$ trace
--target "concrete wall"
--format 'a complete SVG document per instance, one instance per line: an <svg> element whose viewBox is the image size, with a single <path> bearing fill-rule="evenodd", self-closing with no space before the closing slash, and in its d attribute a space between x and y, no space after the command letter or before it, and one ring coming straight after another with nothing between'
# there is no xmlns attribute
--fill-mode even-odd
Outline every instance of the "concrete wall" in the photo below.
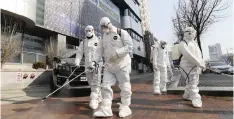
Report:
<svg viewBox="0 0 234 119"><path fill-rule="evenodd" d="M37 71L2 71L1 74L1 90L21 90L30 86L43 85L49 84L50 77L52 76L52 72L51 71L39 70ZM36 76L34 78L30 78L32 74ZM26 75L27 73L28 77L24 79L24 75Z"/></svg>
<svg viewBox="0 0 234 119"><path fill-rule="evenodd" d="M35 26L36 16L36 0L1 0L0 8L15 14L23 16L29 19L31 21L27 21L29 22L33 22ZM33 23L29 23L31 24Z"/></svg>

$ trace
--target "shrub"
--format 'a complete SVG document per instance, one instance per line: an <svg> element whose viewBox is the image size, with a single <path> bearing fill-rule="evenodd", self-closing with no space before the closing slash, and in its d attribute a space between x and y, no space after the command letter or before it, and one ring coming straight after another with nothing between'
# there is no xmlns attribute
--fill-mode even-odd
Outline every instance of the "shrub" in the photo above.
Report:
<svg viewBox="0 0 234 119"><path fill-rule="evenodd" d="M35 62L32 67L35 69L37 69L41 68L46 69L46 64L42 62Z"/></svg>

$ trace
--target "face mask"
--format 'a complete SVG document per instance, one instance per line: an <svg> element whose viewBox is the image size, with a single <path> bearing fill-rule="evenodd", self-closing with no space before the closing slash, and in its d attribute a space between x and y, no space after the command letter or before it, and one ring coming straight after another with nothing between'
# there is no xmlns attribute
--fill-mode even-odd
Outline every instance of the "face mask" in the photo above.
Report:
<svg viewBox="0 0 234 119"><path fill-rule="evenodd" d="M105 32L105 34L109 33L110 29L108 28L106 28L102 30L104 34Z"/></svg>
<svg viewBox="0 0 234 119"><path fill-rule="evenodd" d="M92 37L93 33L91 32L87 32L86 35L88 37Z"/></svg>
<svg viewBox="0 0 234 119"><path fill-rule="evenodd" d="M195 38L193 34L188 32L185 32L184 35L184 40L193 40Z"/></svg>

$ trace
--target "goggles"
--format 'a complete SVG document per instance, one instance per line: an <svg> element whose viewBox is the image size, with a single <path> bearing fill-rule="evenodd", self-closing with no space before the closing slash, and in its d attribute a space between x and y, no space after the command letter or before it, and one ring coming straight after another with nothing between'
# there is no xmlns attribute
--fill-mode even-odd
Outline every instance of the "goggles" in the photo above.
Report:
<svg viewBox="0 0 234 119"><path fill-rule="evenodd" d="M109 23L105 25L101 25L101 29L105 29L110 27L107 26L111 23L109 21Z"/></svg>
<svg viewBox="0 0 234 119"><path fill-rule="evenodd" d="M189 35L193 34L190 32L192 31L185 31L185 33L189 33Z"/></svg>
<svg viewBox="0 0 234 119"><path fill-rule="evenodd" d="M93 31L91 30L85 30L86 33L91 32Z"/></svg>

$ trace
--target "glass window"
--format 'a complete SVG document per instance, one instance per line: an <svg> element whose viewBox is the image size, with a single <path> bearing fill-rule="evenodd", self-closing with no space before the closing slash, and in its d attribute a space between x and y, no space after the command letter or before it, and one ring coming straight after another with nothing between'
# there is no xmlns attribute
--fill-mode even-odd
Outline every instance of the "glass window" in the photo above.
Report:
<svg viewBox="0 0 234 119"><path fill-rule="evenodd" d="M43 41L42 40L34 39L34 42L38 43L43 44Z"/></svg>
<svg viewBox="0 0 234 119"><path fill-rule="evenodd" d="M9 61L9 63L21 63L21 54L20 54L16 56Z"/></svg>
<svg viewBox="0 0 234 119"><path fill-rule="evenodd" d="M41 38L37 38L33 36L28 35L24 35L26 36L22 39L24 40L23 47L23 51L32 52L38 53L42 53L43 51L43 45L44 45L42 40Z"/></svg>
<svg viewBox="0 0 234 119"><path fill-rule="evenodd" d="M45 64L46 60L46 56L42 55L38 55L38 62L44 62Z"/></svg>
<svg viewBox="0 0 234 119"><path fill-rule="evenodd" d="M36 61L36 54L34 53L29 53L23 52L23 63L35 63Z"/></svg>

